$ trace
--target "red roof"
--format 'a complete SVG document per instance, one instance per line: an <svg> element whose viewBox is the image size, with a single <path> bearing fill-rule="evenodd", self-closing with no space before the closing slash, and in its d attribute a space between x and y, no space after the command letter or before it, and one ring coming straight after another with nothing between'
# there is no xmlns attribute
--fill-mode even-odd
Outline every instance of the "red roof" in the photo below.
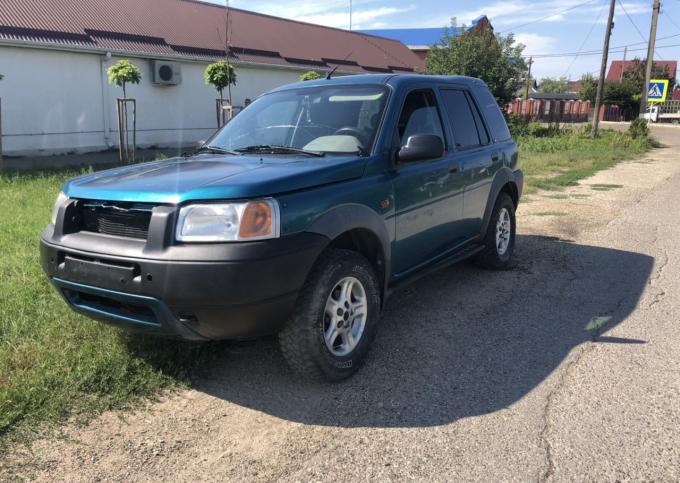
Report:
<svg viewBox="0 0 680 483"><path fill-rule="evenodd" d="M58 44L70 47L100 49L109 51L153 55L168 55L210 59L224 57L226 7L193 0L0 0L0 40ZM231 55L237 61L286 65L322 69L337 65L340 71L357 72L372 72L411 71L424 68L424 62L400 42L380 37L290 20L232 8L230 12L231 33L230 38Z"/></svg>
<svg viewBox="0 0 680 483"><path fill-rule="evenodd" d="M606 78L608 80L620 80L622 76L623 62L617 60L612 62ZM677 78L677 61L666 61L662 60L656 61L652 61L657 68L662 68L667 67L671 78ZM629 70L633 65L633 60L625 61L625 70Z"/></svg>

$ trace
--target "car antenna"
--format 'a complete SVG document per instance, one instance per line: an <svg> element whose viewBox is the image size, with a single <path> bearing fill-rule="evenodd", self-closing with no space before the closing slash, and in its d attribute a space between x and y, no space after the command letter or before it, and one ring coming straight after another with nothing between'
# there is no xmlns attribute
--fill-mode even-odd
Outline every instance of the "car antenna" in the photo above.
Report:
<svg viewBox="0 0 680 483"><path fill-rule="evenodd" d="M335 71L337 70L338 66L337 64L336 66L331 69L327 74L326 76L326 80L330 80Z"/></svg>
<svg viewBox="0 0 680 483"><path fill-rule="evenodd" d="M333 75L338 68L340 64L336 64L327 74L326 76L326 80L331 80L332 75ZM350 51L345 57L343 60L343 62L345 61L352 55L353 51Z"/></svg>

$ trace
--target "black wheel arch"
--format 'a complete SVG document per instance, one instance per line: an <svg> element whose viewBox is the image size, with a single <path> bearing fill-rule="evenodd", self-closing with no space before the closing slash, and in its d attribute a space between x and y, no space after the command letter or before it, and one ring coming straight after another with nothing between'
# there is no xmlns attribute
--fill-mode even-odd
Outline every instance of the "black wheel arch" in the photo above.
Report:
<svg viewBox="0 0 680 483"><path fill-rule="evenodd" d="M323 235L330 240L329 244L326 248L348 249L361 253L371 263L377 274L381 284L381 289L384 295L390 276L389 270L391 258L391 240L384 219L377 213L364 205L358 204L347 204L333 208L316 219L306 231Z"/></svg>
<svg viewBox="0 0 680 483"><path fill-rule="evenodd" d="M487 231L496 201L501 192L505 192L509 195L516 207L517 207L521 196L523 183L523 174L519 171L514 171L506 167L498 171L493 180L483 218L481 230L479 235L482 239Z"/></svg>

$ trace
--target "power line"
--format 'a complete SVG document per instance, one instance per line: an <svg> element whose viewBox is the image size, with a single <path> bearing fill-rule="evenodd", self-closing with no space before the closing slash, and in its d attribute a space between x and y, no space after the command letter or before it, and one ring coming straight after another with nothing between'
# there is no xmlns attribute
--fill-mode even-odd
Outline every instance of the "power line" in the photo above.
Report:
<svg viewBox="0 0 680 483"><path fill-rule="evenodd" d="M598 55L602 54L603 50L598 50L596 51L562 53L540 54L523 55L522 57L525 58L533 57L534 59L539 58L558 58L578 56L587 56ZM670 45L656 46L656 49L673 48L680 47L680 44L674 44ZM623 53L623 49L619 48L612 48L609 53ZM646 51L648 48L638 48L634 49L628 49L629 52L642 51Z"/></svg>
<svg viewBox="0 0 680 483"><path fill-rule="evenodd" d="M541 22L552 17L566 13L581 7L594 2L598 0L588 0L568 8L545 16L531 21L510 27L498 32L503 33L518 29L530 25Z"/></svg>
<svg viewBox="0 0 680 483"><path fill-rule="evenodd" d="M679 27L672 18L664 11L665 12L663 12L666 19L668 19L673 26L680 31L680 25Z"/></svg>
<svg viewBox="0 0 680 483"><path fill-rule="evenodd" d="M606 4L603 5L595 20L592 25L585 38L581 44L578 50L579 54L583 49L583 48L588 41L590 37L593 32L595 27L599 21L602 14L606 8ZM570 71L577 59L578 59L579 55L577 54L572 60L567 68L564 73L563 77L567 77Z"/></svg>
<svg viewBox="0 0 680 483"><path fill-rule="evenodd" d="M611 48L616 49L623 48L642 44L646 44L649 42L646 40L643 42L637 42L629 44L613 47ZM680 34L675 34L671 35L662 37L658 37L657 40L665 40L671 38L680 37Z"/></svg>
<svg viewBox="0 0 680 483"><path fill-rule="evenodd" d="M618 0L619 5L622 9L624 13L639 35L645 44L648 42L648 38L646 38L628 13L624 6L622 1ZM657 53L655 50L655 54L659 57L658 51Z"/></svg>
<svg viewBox="0 0 680 483"><path fill-rule="evenodd" d="M588 50L590 51L570 52L561 52L542 54L529 54L522 56L526 58L531 56L536 57L569 57L577 55L590 55L601 54L603 50ZM610 50L613 51L623 52L623 49L642 44L647 44L647 41L643 42L636 42L628 44L611 47ZM672 38L680 37L680 34L675 34L662 37L658 37L657 40L666 40Z"/></svg>

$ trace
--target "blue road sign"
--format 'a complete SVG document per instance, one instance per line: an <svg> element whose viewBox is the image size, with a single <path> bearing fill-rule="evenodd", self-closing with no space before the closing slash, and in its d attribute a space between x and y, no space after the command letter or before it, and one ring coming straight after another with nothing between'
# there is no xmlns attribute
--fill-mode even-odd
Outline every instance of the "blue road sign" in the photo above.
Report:
<svg viewBox="0 0 680 483"><path fill-rule="evenodd" d="M648 87L647 98L648 102L653 103L661 103L665 102L667 95L668 90L669 82L668 80L651 80Z"/></svg>

